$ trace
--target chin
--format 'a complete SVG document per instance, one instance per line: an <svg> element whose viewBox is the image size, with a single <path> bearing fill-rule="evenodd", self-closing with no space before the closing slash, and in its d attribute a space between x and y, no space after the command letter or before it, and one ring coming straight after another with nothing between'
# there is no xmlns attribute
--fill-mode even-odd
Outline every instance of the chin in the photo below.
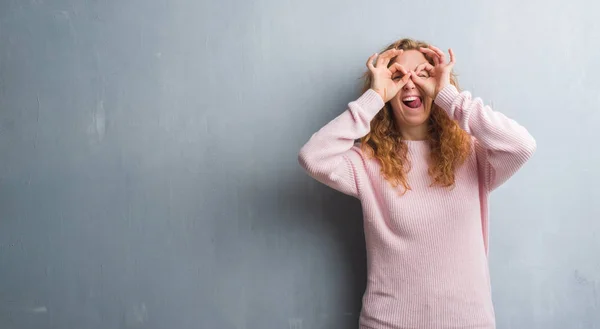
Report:
<svg viewBox="0 0 600 329"><path fill-rule="evenodd" d="M415 105L406 100L413 100L417 97L409 98L404 97L404 102L400 95L396 96L390 104L391 105L395 116L399 119L401 125L411 126L414 127L426 124L429 118L432 104L431 99L417 95L419 100L416 105L418 106L408 106L411 105Z"/></svg>
<svg viewBox="0 0 600 329"><path fill-rule="evenodd" d="M420 126L427 123L427 121L428 117L424 117L420 118L404 118L404 123L406 126L410 126L415 127Z"/></svg>

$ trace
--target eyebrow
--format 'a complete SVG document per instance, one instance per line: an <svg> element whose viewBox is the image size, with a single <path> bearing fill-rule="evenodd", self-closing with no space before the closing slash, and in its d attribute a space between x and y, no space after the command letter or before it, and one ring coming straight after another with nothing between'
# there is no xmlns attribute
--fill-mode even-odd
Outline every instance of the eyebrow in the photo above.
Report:
<svg viewBox="0 0 600 329"><path fill-rule="evenodd" d="M424 62L419 64L412 70L414 71L421 65L426 63L430 63L427 61ZM397 71L397 72L393 74L393 76L402 75L404 74L400 71ZM428 75L429 73L428 71L424 71L427 72Z"/></svg>

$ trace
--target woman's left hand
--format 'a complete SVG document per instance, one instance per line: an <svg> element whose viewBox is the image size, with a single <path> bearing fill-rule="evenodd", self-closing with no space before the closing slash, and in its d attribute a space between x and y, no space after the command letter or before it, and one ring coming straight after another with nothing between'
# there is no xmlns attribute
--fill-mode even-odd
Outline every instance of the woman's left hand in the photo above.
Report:
<svg viewBox="0 0 600 329"><path fill-rule="evenodd" d="M439 48L432 46L428 48L420 48L421 52L433 59L434 63L434 67L427 63L419 67L418 70L425 70L429 73L429 77L420 77L418 72L411 77L414 83L430 98L434 99L440 91L450 83L450 76L455 63L455 58L452 49L449 48L450 60L447 64L445 55Z"/></svg>

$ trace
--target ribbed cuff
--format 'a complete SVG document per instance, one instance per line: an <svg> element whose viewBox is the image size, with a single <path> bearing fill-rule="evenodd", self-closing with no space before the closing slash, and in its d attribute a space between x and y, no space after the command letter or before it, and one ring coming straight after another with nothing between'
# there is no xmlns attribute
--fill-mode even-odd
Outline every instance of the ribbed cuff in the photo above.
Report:
<svg viewBox="0 0 600 329"><path fill-rule="evenodd" d="M383 108L385 104L383 100L379 94L372 89L369 89L361 95L355 102L366 112L373 117Z"/></svg>
<svg viewBox="0 0 600 329"><path fill-rule="evenodd" d="M453 103L457 96L459 96L459 92L455 86L451 84L446 85L438 94L434 102L437 105L444 109L448 113L450 113Z"/></svg>

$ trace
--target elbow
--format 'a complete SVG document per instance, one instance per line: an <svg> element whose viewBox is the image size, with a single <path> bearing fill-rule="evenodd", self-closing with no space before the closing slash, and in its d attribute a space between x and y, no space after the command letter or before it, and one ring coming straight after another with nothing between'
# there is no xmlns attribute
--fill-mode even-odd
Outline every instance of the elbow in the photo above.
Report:
<svg viewBox="0 0 600 329"><path fill-rule="evenodd" d="M300 166L308 176L313 178L319 181L323 181L322 177L327 174L322 172L322 164L319 163L319 161L315 160L315 156L309 152L304 148L298 152L297 160Z"/></svg>
<svg viewBox="0 0 600 329"><path fill-rule="evenodd" d="M309 147L305 147L301 148L297 156L297 160L299 164L303 169L309 176L317 179L326 175L327 177L328 171L324 169L328 167L328 163L323 161L321 154L315 154L314 150Z"/></svg>
<svg viewBox="0 0 600 329"><path fill-rule="evenodd" d="M531 144L528 150L529 151L531 156L536 152L537 148L537 144L536 140L532 137L531 138Z"/></svg>
<svg viewBox="0 0 600 329"><path fill-rule="evenodd" d="M309 168L311 167L311 158L306 146L303 146L299 151L297 156L297 160L299 164L305 171L309 172Z"/></svg>
<svg viewBox="0 0 600 329"><path fill-rule="evenodd" d="M528 134L528 137L521 143L520 152L522 154L523 158L524 161L528 161L533 156L537 149L537 143L535 139L532 136Z"/></svg>

